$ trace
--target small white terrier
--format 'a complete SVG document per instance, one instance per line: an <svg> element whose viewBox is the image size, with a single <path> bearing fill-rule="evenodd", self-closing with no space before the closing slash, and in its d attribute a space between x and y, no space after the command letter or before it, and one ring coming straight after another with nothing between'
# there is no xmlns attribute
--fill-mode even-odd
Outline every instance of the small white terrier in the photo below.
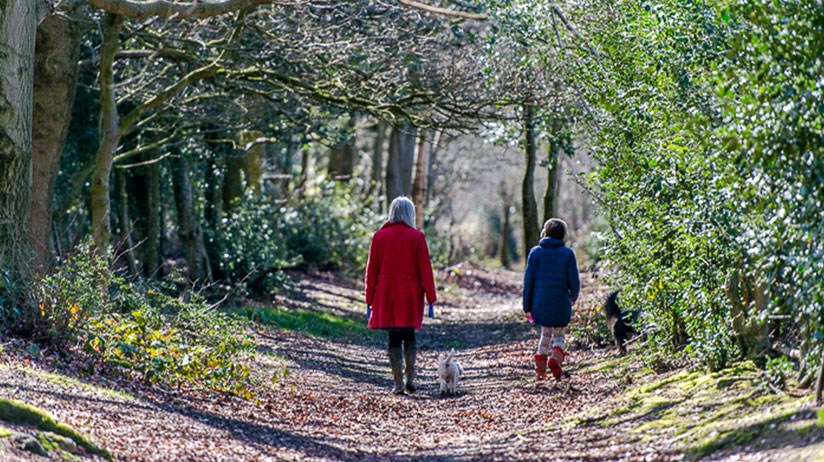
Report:
<svg viewBox="0 0 824 462"><path fill-rule="evenodd" d="M446 355L447 356L439 361L438 374L440 386L440 392L441 396L448 394L455 394L457 390L460 374L463 373L463 369L458 362L452 359L454 352L454 348Z"/></svg>

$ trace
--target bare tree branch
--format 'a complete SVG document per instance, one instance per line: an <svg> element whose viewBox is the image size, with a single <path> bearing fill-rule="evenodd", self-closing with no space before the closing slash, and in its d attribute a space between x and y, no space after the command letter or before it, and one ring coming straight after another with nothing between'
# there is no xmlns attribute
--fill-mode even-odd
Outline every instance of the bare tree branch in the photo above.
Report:
<svg viewBox="0 0 824 462"><path fill-rule="evenodd" d="M266 4L277 4L282 5L288 3L271 0L229 0L214 2L203 2L199 1L187 2L177 2L161 0L142 1L124 0L88 0L91 5L117 15L133 18L159 17L179 19L202 18L217 16L236 11L241 11L253 7Z"/></svg>
<svg viewBox="0 0 824 462"><path fill-rule="evenodd" d="M483 21L487 20L487 15L474 13L463 12L429 5L419 2L411 0L399 0L400 3L411 8L429 12L435 14L464 19Z"/></svg>
<svg viewBox="0 0 824 462"><path fill-rule="evenodd" d="M596 57L601 60L600 54L577 32L577 31L566 18L558 6L552 5L551 7L552 11L556 14L564 25L577 39L581 41L586 48ZM557 33L557 27L556 29L556 35ZM554 18L553 21L554 24Z"/></svg>

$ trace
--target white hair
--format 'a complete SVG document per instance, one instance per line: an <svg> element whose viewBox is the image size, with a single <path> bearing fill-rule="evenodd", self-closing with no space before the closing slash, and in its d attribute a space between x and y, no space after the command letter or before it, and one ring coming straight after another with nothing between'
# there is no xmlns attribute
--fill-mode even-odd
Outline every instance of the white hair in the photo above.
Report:
<svg viewBox="0 0 824 462"><path fill-rule="evenodd" d="M413 202L407 196L398 196L390 204L388 216L388 222L393 223L402 222L415 229L415 211Z"/></svg>

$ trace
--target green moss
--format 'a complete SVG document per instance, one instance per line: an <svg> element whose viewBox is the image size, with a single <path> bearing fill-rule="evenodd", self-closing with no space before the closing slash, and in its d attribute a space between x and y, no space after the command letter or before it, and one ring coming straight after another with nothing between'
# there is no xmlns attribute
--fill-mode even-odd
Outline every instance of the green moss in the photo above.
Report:
<svg viewBox="0 0 824 462"><path fill-rule="evenodd" d="M102 456L110 460L114 460L107 450L99 448L90 442L81 434L72 428L62 423L56 422L54 418L47 412L41 409L16 400L0 399L0 419L15 424L36 426L40 429L64 436L72 440L77 444L85 448L88 452Z"/></svg>
<svg viewBox="0 0 824 462"><path fill-rule="evenodd" d="M36 436L41 445L46 451L51 452L55 451L55 450L59 449L59 444L53 443L51 439L46 437L42 432Z"/></svg>
<svg viewBox="0 0 824 462"><path fill-rule="evenodd" d="M4 438L9 436L11 435L11 431L8 429L4 427L0 426L0 438Z"/></svg>

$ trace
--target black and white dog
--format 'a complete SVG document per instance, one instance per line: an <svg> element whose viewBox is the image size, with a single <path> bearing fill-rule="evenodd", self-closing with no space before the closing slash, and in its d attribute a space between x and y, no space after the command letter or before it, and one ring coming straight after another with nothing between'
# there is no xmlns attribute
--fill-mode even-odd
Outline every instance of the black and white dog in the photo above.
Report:
<svg viewBox="0 0 824 462"><path fill-rule="evenodd" d="M633 325L638 321L639 315L639 311L632 311L622 312L617 303L617 298L619 291L614 291L608 296L603 308L604 313L606 317L608 327L612 334L617 348L621 354L626 354L626 348L625 343L638 333Z"/></svg>

